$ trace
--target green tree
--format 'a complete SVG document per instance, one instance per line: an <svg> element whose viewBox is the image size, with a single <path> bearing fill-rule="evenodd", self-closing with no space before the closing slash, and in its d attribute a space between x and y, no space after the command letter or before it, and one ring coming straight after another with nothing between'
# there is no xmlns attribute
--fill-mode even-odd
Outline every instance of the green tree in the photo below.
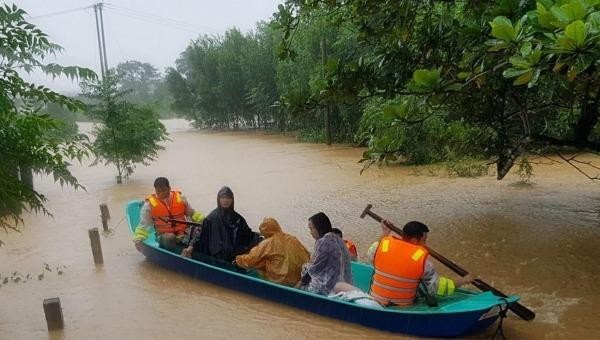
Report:
<svg viewBox="0 0 600 340"><path fill-rule="evenodd" d="M272 23L272 27L284 30L280 37L285 38L275 47L279 56L289 57L278 64L277 81L281 104L289 115L292 126L300 131L302 135L313 141L323 141L327 140L325 115L329 106L329 124L333 140L341 142L351 141L357 129L364 103L354 95L333 92L330 76L334 76L343 65L355 63L363 51L364 47L356 44L358 37L353 23L346 20L345 8L330 14L317 7L314 12L295 18L293 32L286 28L285 23L280 20Z"/></svg>
<svg viewBox="0 0 600 340"><path fill-rule="evenodd" d="M493 2L469 1L401 1L351 0L347 1L289 0L275 13L275 22L282 29L283 37L279 50L281 56L291 59L297 54L293 42L296 32L303 22L316 15L326 16L328 21L350 24L356 36L357 53L349 58L341 58L329 68L320 91L311 90L308 99L325 96L334 103L353 98L359 101L371 98L379 98L391 101L379 108L380 114L361 120L366 124L360 132L370 145L365 160L378 162L401 157L414 157L413 150L426 148L426 152L434 156L440 145L440 138L431 138L431 126L442 128L435 136L445 136L443 143L453 145L447 153L458 158L475 156L490 158L496 163L498 179L502 179L522 154L547 152L549 146L568 147L580 150L599 151L595 135L598 113L598 37L597 28L599 2L581 0L539 1L498 0ZM433 161L441 157L429 157Z"/></svg>
<svg viewBox="0 0 600 340"><path fill-rule="evenodd" d="M118 64L115 71L116 75L119 80L119 90L127 92L125 96L129 101L136 103L148 103L153 100L152 96L161 78L157 69L149 63L144 63L134 60L123 62Z"/></svg>
<svg viewBox="0 0 600 340"><path fill-rule="evenodd" d="M123 99L124 93L118 90L118 77L109 72L103 81L84 83L82 87L85 95L95 101L88 112L90 117L101 122L94 130L95 139L93 143L93 150L96 157L95 163L102 162L115 165L117 169L117 183L121 183L123 177L127 177L132 173L136 163L147 165L157 158L159 150L164 148L158 143L168 140L165 127L159 120L157 115L151 107L131 103Z"/></svg>
<svg viewBox="0 0 600 340"><path fill-rule="evenodd" d="M224 36L202 36L192 42L179 57L176 69L168 69L166 79L174 100L174 108L195 121L197 126L222 128L255 127L272 125L278 112L273 106L278 98L275 80L276 59L274 53L275 40L273 36L273 30L263 23L259 23L256 31L245 34L234 28L227 31Z"/></svg>
<svg viewBox="0 0 600 340"><path fill-rule="evenodd" d="M590 175L579 167L583 164L572 157L564 157L560 150L565 148L595 152L600 152L600 138L598 123L600 113L600 2L591 0L570 0L556 1L544 0L531 5L531 10L521 17L501 15L496 17L490 22L492 39L488 41L491 50L500 56L503 62L502 75L513 82L514 91L529 93L524 99L516 103L515 110L521 119L521 132L517 137L515 143L522 145L519 154L527 150L536 149L554 149L561 158L592 179L600 179L597 175ZM531 99L532 96L544 98L543 104Z"/></svg>
<svg viewBox="0 0 600 340"><path fill-rule="evenodd" d="M197 111L196 105L198 101L195 97L195 92L191 87L187 80L182 75L180 72L173 68L168 68L166 72L165 82L169 91L173 97L173 101L170 108L180 115L194 121L198 121L201 119L196 115Z"/></svg>
<svg viewBox="0 0 600 340"><path fill-rule="evenodd" d="M171 105L172 99L167 87L165 80L157 69L151 64L133 60L117 64L115 71L118 81L118 90L125 92L124 98L129 101L135 104L150 105L154 107L161 117L172 117L170 105Z"/></svg>
<svg viewBox="0 0 600 340"><path fill-rule="evenodd" d="M277 71L276 67L277 63L277 59L275 53L275 47L278 40L277 33L269 26L263 22L259 22L255 31L248 34L248 45L242 60L242 68L247 76L245 100L248 106L248 110L254 114L257 120L256 126L265 129L277 126L283 130L285 127L285 117L279 117L279 110L274 106L279 98L276 81Z"/></svg>
<svg viewBox="0 0 600 340"><path fill-rule="evenodd" d="M72 79L95 79L95 74L90 70L77 67L65 67L55 64L46 64L42 62L46 56L60 52L60 46L50 43L44 33L24 19L25 11L16 7L6 5L0 6L0 95L0 156L2 160L0 164L0 228L16 230L21 221L20 215L24 211L51 213L43 206L48 199L28 182L29 171L52 176L60 184L80 188L82 187L69 170L69 161L75 159L81 160L87 153L87 143L84 136L76 135L70 138L56 138L59 122L48 115L40 113L42 106L52 103L65 107L72 111L84 109L83 103L59 94L43 86L38 86L27 82L21 77L20 72L43 72L56 77L66 76Z"/></svg>
<svg viewBox="0 0 600 340"><path fill-rule="evenodd" d="M49 132L57 138L67 140L75 136L78 132L77 120L82 112L73 112L66 108L54 103L49 103L42 107L41 112L46 113L51 117L57 121L57 127L56 131Z"/></svg>

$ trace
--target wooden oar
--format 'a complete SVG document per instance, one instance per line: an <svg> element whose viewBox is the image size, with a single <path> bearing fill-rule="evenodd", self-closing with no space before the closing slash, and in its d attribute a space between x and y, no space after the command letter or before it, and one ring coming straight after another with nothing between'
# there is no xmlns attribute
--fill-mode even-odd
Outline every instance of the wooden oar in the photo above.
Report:
<svg viewBox="0 0 600 340"><path fill-rule="evenodd" d="M464 277L469 274L466 270L462 268L455 263L440 254L429 247L425 246L430 255L459 275ZM530 321L535 318L535 314L533 311L517 302L510 304L509 308L512 311L524 320ZM498 296L507 298L507 295L506 295L480 279L476 279L471 283L482 291L489 291ZM372 205L369 203L359 217L363 218L367 215L371 217L378 222L384 221L382 217L371 211ZM391 223L386 221L385 225L391 230L395 232L399 235L402 235L402 230Z"/></svg>
<svg viewBox="0 0 600 340"><path fill-rule="evenodd" d="M196 230L197 227L201 227L202 223L184 220L181 220L169 218L162 218L158 217L165 222L170 223L174 222L177 223L181 223L190 225L193 227L190 229L189 238L189 242L192 242L194 238L193 235L195 234Z"/></svg>
<svg viewBox="0 0 600 340"><path fill-rule="evenodd" d="M196 222L184 220L179 220L175 219L167 218L167 222L170 222L181 223L196 226L202 226L202 223L200 222Z"/></svg>

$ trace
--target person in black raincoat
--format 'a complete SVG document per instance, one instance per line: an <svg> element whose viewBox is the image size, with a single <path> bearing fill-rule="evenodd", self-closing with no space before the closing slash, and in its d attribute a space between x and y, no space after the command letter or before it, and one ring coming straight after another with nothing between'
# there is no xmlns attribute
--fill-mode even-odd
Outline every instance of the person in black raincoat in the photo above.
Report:
<svg viewBox="0 0 600 340"><path fill-rule="evenodd" d="M232 191L229 187L225 186L219 190L217 197L217 208L212 211L203 221L200 232L196 234L182 254L184 256L191 257L201 260L215 260L219 262L231 264L236 256L247 252L252 247L260 242L261 238L259 234L252 231L243 217L234 210L234 196Z"/></svg>

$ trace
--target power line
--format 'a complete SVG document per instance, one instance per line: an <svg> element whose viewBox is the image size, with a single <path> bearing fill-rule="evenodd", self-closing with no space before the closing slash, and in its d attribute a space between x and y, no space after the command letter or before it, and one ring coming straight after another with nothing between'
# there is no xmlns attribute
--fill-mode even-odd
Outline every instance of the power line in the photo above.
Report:
<svg viewBox="0 0 600 340"><path fill-rule="evenodd" d="M184 27L185 26L197 30L213 31L215 30L207 26L199 25L181 20L166 17L151 13L138 10L115 5L111 4L105 4L109 7L111 7L115 10L118 10L142 17L155 20L159 20L162 22L167 22Z"/></svg>
<svg viewBox="0 0 600 340"><path fill-rule="evenodd" d="M88 6L70 9L46 14L28 17L28 19L37 19L50 17L80 11L91 8L95 5L92 5Z"/></svg>
<svg viewBox="0 0 600 340"><path fill-rule="evenodd" d="M185 31L196 33L214 32L215 30L211 28L203 26L199 26L186 22L143 12L107 4L105 8L113 13L142 21L156 24L162 26L166 26Z"/></svg>
<svg viewBox="0 0 600 340"><path fill-rule="evenodd" d="M120 56L123 57L127 56L127 55L124 51L116 33L108 22L109 17L107 16L106 22L107 20L107 24L106 26L110 33L113 38L114 36L114 41L115 41L117 46L120 53Z"/></svg>
<svg viewBox="0 0 600 340"><path fill-rule="evenodd" d="M140 17L120 12L107 8L107 11L114 14L134 19L142 21L147 23L151 23L156 24L160 26L165 26L183 31L195 33L197 34L200 33L200 30L195 30L178 26L174 25L166 25L164 22L154 21Z"/></svg>

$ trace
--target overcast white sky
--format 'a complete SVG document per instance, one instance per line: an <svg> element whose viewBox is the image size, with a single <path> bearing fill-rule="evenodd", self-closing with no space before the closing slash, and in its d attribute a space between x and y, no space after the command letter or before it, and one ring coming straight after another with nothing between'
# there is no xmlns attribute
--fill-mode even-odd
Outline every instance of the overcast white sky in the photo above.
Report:
<svg viewBox="0 0 600 340"><path fill-rule="evenodd" d="M281 0L111 0L105 2L104 19L106 43L109 67L115 67L120 61L137 60L150 63L162 71L165 67L172 66L179 55L193 39L204 33L223 33L226 29L234 26L246 31L253 29L257 21L269 19ZM93 8L82 9L58 15L48 16L44 15L91 6L96 1L84 0L19 0L4 2L9 4L14 3L26 11L32 17L29 21L35 24L50 36L51 41L60 45L65 49L57 58L46 60L65 65L76 65L90 68L100 74L99 57L94 12ZM53 81L49 78L39 74L26 75L27 80L46 85L61 92L78 91L78 84L65 79L57 79Z"/></svg>

